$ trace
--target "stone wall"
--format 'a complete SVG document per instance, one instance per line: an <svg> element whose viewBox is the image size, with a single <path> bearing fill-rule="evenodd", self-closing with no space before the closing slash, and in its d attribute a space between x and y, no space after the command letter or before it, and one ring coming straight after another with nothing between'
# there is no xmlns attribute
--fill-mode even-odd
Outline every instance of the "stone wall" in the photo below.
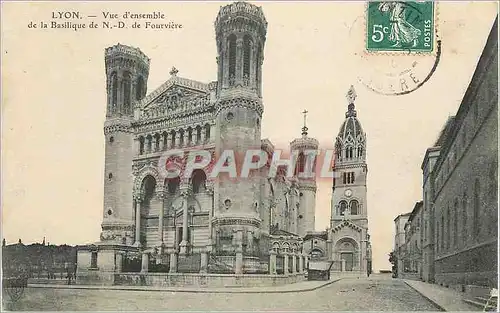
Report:
<svg viewBox="0 0 500 313"><path fill-rule="evenodd" d="M235 287L250 287L275 286L293 283L305 280L304 274L276 275L245 275L217 274L196 274L174 273L149 273L145 274L139 273L114 273L114 285L141 286L170 287L207 287L212 288Z"/></svg>

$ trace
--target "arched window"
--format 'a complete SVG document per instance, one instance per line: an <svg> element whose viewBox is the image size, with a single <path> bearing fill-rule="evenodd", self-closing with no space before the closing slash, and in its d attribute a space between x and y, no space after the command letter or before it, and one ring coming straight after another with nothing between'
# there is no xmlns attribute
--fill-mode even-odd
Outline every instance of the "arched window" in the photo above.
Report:
<svg viewBox="0 0 500 313"><path fill-rule="evenodd" d="M295 175L296 176L300 175L298 174L304 172L305 162L305 157L303 152L300 152L298 156L297 161Z"/></svg>
<svg viewBox="0 0 500 313"><path fill-rule="evenodd" d="M163 141L163 147L162 147L164 151L167 147L168 135L166 131L162 133Z"/></svg>
<svg viewBox="0 0 500 313"><path fill-rule="evenodd" d="M170 134L171 138L171 148L174 148L175 146L176 137L176 133L173 129Z"/></svg>
<svg viewBox="0 0 500 313"><path fill-rule="evenodd" d="M436 221L436 239L435 244L436 248L436 252L439 252L440 250L440 231L439 233L440 226L439 221Z"/></svg>
<svg viewBox="0 0 500 313"><path fill-rule="evenodd" d="M456 247L458 246L458 218L459 214L458 199L456 199L454 203L453 222L454 222L453 231L453 246Z"/></svg>
<svg viewBox="0 0 500 313"><path fill-rule="evenodd" d="M358 147L358 157L362 157L363 155L363 147L359 146L361 147Z"/></svg>
<svg viewBox="0 0 500 313"><path fill-rule="evenodd" d="M477 237L479 236L480 230L480 218L479 214L480 208L480 184L479 179L476 179L474 184L473 207L474 212L473 213L473 232L474 240L478 239Z"/></svg>
<svg viewBox="0 0 500 313"><path fill-rule="evenodd" d="M125 72L123 78L123 90L124 94L123 111L122 113L126 114L130 113L131 101L131 75L129 72Z"/></svg>
<svg viewBox="0 0 500 313"><path fill-rule="evenodd" d="M152 136L150 135L149 134L146 138L146 153L150 153L152 150Z"/></svg>
<svg viewBox="0 0 500 313"><path fill-rule="evenodd" d="M202 131L201 126L197 125L199 126L196 126L196 142L198 145L201 141L201 135Z"/></svg>
<svg viewBox="0 0 500 313"><path fill-rule="evenodd" d="M359 204L357 200L352 200L350 203L350 209L351 215L357 215L359 214L358 210L359 206Z"/></svg>
<svg viewBox="0 0 500 313"><path fill-rule="evenodd" d="M211 128L210 124L205 124L205 141L209 141L210 140L210 136L211 134L210 135Z"/></svg>
<svg viewBox="0 0 500 313"><path fill-rule="evenodd" d="M447 235L446 242L446 247L448 250L451 246L451 220L450 207L448 203L447 208L447 217L446 215L447 220L446 231Z"/></svg>
<svg viewBox="0 0 500 313"><path fill-rule="evenodd" d="M160 134L156 133L158 134L155 134L155 148L154 146L155 151L159 151L160 149L160 138L161 138Z"/></svg>
<svg viewBox="0 0 500 313"><path fill-rule="evenodd" d="M179 189L180 181L180 179L177 175L177 177L169 179L167 179L167 187L168 193L172 195L176 193Z"/></svg>
<svg viewBox="0 0 500 313"><path fill-rule="evenodd" d="M180 130L179 131L179 145L181 148L184 144L184 130L182 129Z"/></svg>
<svg viewBox="0 0 500 313"><path fill-rule="evenodd" d="M445 223L444 218L444 211L443 214L441 217L441 240L440 244L441 252L444 248L444 227Z"/></svg>
<svg viewBox="0 0 500 313"><path fill-rule="evenodd" d="M113 72L111 75L111 113L115 113L116 108L117 104L118 87L117 74L116 72Z"/></svg>
<svg viewBox="0 0 500 313"><path fill-rule="evenodd" d="M139 153L140 155L144 154L144 148L145 138L142 136L140 136L139 139Z"/></svg>
<svg viewBox="0 0 500 313"><path fill-rule="evenodd" d="M251 45L251 40L249 35L245 35L243 41L243 74L244 84L246 79L246 84L248 84L248 80L250 76L250 65Z"/></svg>
<svg viewBox="0 0 500 313"><path fill-rule="evenodd" d="M152 176L148 176L144 179L143 184L143 191L144 197L143 204L145 208L149 208L150 202L154 195L156 184L155 180Z"/></svg>
<svg viewBox="0 0 500 313"><path fill-rule="evenodd" d="M465 192L462 199L462 230L461 228L463 239L463 243L465 247L467 245L468 237L468 219L467 204L468 200L467 195Z"/></svg>
<svg viewBox="0 0 500 313"><path fill-rule="evenodd" d="M206 175L204 171L200 169L198 169L193 172L192 177L192 189L194 194L197 194L204 191L206 187L205 182L206 184Z"/></svg>
<svg viewBox="0 0 500 313"><path fill-rule="evenodd" d="M193 131L192 127L189 127L188 130L188 143L186 144L192 144L193 142Z"/></svg>
<svg viewBox="0 0 500 313"><path fill-rule="evenodd" d="M339 210L338 215L343 216L345 214L345 210L347 210L347 206L348 206L346 201L344 200L343 200L339 202Z"/></svg>
<svg viewBox="0 0 500 313"><path fill-rule="evenodd" d="M233 34L229 36L228 40L229 60L229 73L230 85L233 85L236 73L236 35Z"/></svg>
<svg viewBox="0 0 500 313"><path fill-rule="evenodd" d="M141 100L142 98L144 86L144 78L143 80L142 76L139 76L137 80L136 87L136 100Z"/></svg>

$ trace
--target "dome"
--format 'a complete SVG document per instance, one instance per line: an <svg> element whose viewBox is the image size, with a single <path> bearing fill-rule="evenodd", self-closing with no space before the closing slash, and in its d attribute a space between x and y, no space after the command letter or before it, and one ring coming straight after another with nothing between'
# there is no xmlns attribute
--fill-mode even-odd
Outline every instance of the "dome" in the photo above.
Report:
<svg viewBox="0 0 500 313"><path fill-rule="evenodd" d="M355 111L354 110L354 115L347 115L346 113L346 118L342 125L341 126L338 135L339 138L343 139L344 142L350 134L354 138L352 139L357 139L360 135L363 136L363 130L359 121L356 116Z"/></svg>

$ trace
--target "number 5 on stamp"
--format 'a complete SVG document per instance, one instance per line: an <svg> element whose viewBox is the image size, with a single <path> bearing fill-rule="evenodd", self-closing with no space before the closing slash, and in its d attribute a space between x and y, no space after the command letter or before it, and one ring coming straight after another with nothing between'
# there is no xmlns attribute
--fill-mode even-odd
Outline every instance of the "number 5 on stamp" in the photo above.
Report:
<svg viewBox="0 0 500 313"><path fill-rule="evenodd" d="M434 48L435 25L434 16L434 1L429 1L368 1L367 18L366 47L368 51L397 51L432 52Z"/></svg>

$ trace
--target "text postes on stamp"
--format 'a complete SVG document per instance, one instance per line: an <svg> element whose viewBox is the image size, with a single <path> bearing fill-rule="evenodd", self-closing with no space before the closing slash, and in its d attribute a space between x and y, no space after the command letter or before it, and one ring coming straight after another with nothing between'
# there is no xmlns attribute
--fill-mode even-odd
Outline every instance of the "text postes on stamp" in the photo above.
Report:
<svg viewBox="0 0 500 313"><path fill-rule="evenodd" d="M434 1L374 1L368 3L366 26L366 50L376 52L376 51L393 52L399 51L412 52L432 52L434 48L435 25L434 18Z"/></svg>

